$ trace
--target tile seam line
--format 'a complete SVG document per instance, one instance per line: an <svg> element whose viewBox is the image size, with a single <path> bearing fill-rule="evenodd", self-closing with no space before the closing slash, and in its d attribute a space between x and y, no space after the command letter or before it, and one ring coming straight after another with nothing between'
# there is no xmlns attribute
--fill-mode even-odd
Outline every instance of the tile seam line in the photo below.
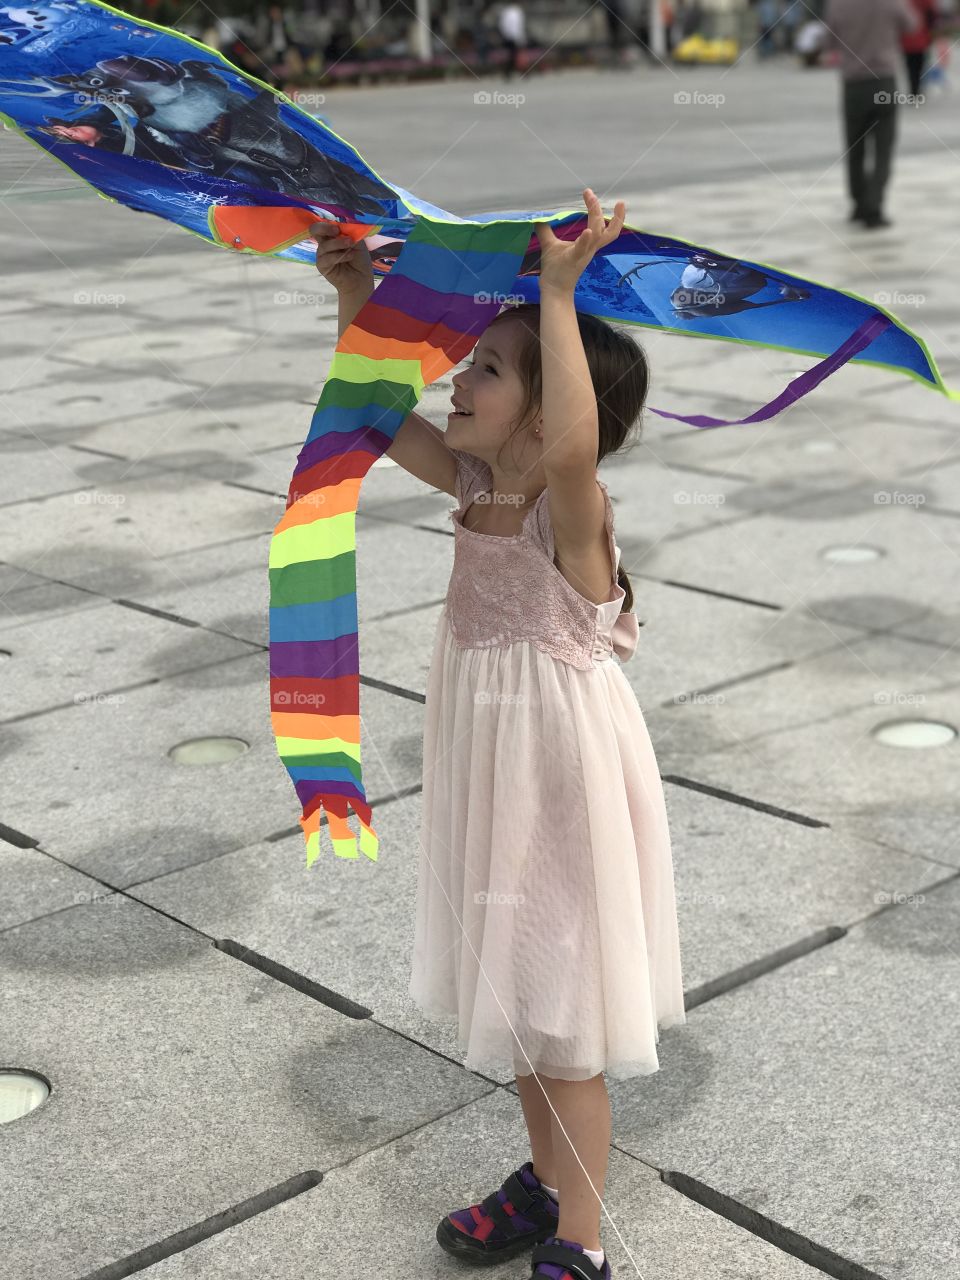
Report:
<svg viewBox="0 0 960 1280"><path fill-rule="evenodd" d="M690 583L684 582L678 579L659 577L651 573L633 569L627 569L631 576L677 589L705 595L772 611L785 612L785 606L775 602L764 601Z"/></svg>
<svg viewBox="0 0 960 1280"><path fill-rule="evenodd" d="M24 838L24 843L14 847L36 852L54 861L64 869L75 872L100 886L110 894L119 894L141 905L166 915L175 922L202 933L186 921L171 915L147 900L137 897L132 891L160 879L206 865L213 861L252 849L259 844L302 835L298 826L262 837L250 843L171 870L161 871L144 879L122 886L113 886L91 872L67 861L43 848L38 840L12 828L5 828ZM85 904L81 903L70 903L10 925L0 927L0 936L7 932ZM375 810L383 805L406 798L422 790L422 783L415 783L397 792L391 792L370 802ZM321 820L321 825L326 824L326 814ZM5 824L0 823L0 830L4 829ZM212 935L201 934L212 939Z"/></svg>
<svg viewBox="0 0 960 1280"><path fill-rule="evenodd" d="M324 1176L322 1172L310 1169L294 1175L283 1182L270 1187L184 1228L84 1275L81 1280L121 1280L169 1258L185 1252L233 1227L271 1210L321 1184Z"/></svg>
<svg viewBox="0 0 960 1280"><path fill-rule="evenodd" d="M486 1098L490 1097L503 1087L478 1073L468 1073L473 1075L492 1086L489 1090L411 1128L338 1164L328 1166L322 1171L324 1177L336 1172L347 1170L369 1156L384 1151L394 1143L400 1141L441 1120L446 1119ZM462 1065L439 1054L446 1061L459 1067ZM420 1048L429 1048L414 1041ZM393 1031L393 1028L385 1027L384 1030Z"/></svg>
<svg viewBox="0 0 960 1280"><path fill-rule="evenodd" d="M802 826L824 829L830 829L830 824L823 820L748 797L711 783L702 782L676 773L661 774L662 782L707 795L713 798L768 814L781 820L790 821Z"/></svg>
<svg viewBox="0 0 960 1280"><path fill-rule="evenodd" d="M886 1280L881 1274L845 1257L792 1229L781 1224L695 1177L676 1170L660 1169L660 1177L664 1183L682 1195L785 1253L837 1280Z"/></svg>
<svg viewBox="0 0 960 1280"><path fill-rule="evenodd" d="M914 637L886 628L866 628L832 619L836 624L860 630L862 634L838 641L804 656L785 660L766 667L752 670L716 683L685 691L656 705L656 710L666 710L681 707L689 700L699 695L706 695L753 681L764 676L793 668L802 668L808 663L816 662L843 649L850 651L876 638L890 638L914 641ZM819 723L822 718L816 718L812 721L802 721L772 730L764 730L739 740L745 744L766 737L773 733L791 731ZM852 711L862 710L867 704L856 703L828 714L827 719L838 717ZM946 642L917 640L916 643L924 643L935 648L951 648ZM930 693L941 691L939 686ZM684 702L678 703L677 698L683 698ZM949 681L945 688L953 687Z"/></svg>
<svg viewBox="0 0 960 1280"><path fill-rule="evenodd" d="M875 909L842 925L828 925L754 960L700 984L685 995L685 1011L700 1008L723 995L736 991L763 977L848 937L853 930L860 929L871 921L894 910L906 910L909 903L894 901L877 905ZM960 870L954 872L916 892L922 895L935 892L960 879Z"/></svg>
<svg viewBox="0 0 960 1280"><path fill-rule="evenodd" d="M837 708L815 718L759 731L722 746L698 752L686 761L695 767L705 760L720 757L743 746L762 741L766 745L780 735L807 729L865 711L871 708L879 715L882 709L880 704L861 702ZM850 644L854 645L878 636L912 640L911 636L901 636L896 632L866 632L861 636L854 637ZM946 693L957 687L957 681L948 680L923 691L924 698ZM948 650L953 647L935 642L917 641L933 647ZM719 790L729 790L716 784L703 784L710 786L717 786ZM842 644L824 652L831 652L844 645ZM657 706L654 710L666 710L665 706ZM814 659L819 655L810 655Z"/></svg>
<svg viewBox="0 0 960 1280"><path fill-rule="evenodd" d="M307 997L335 1012L356 1022L365 1022L373 1019L373 1011L353 998L344 995L292 967L230 937L221 936L211 938L213 948L222 954Z"/></svg>
<svg viewBox="0 0 960 1280"><path fill-rule="evenodd" d="M92 694L93 697L108 697L145 688L187 676L219 666L253 657L267 652L267 646L240 639L225 633L211 631L196 623L196 628L248 646L249 651L216 659L204 664L111 689L99 690ZM65 702L0 720L0 725L11 725L37 719L57 712L84 707L83 703Z"/></svg>
<svg viewBox="0 0 960 1280"><path fill-rule="evenodd" d="M263 843L274 843L297 836L302 837L302 831L297 825L258 838L250 843L215 854L182 867L167 871L160 871L153 875L131 883L116 891L132 896L131 891L170 875L207 865L211 862L250 850ZM418 782L394 792L389 792L370 801L373 809L404 799L422 790L422 782ZM91 875L81 868L63 863L81 874ZM327 823L326 813L321 818L321 828ZM153 905L148 902L138 899L145 906Z"/></svg>
<svg viewBox="0 0 960 1280"><path fill-rule="evenodd" d="M700 1008L712 1001L736 991L846 937L849 929L840 925L828 925L758 958L698 985L685 994L685 1012Z"/></svg>
<svg viewBox="0 0 960 1280"><path fill-rule="evenodd" d="M800 659L787 659L780 662L745 672L738 676L733 676L710 685L700 686L677 695L658 704L658 709L666 709L685 704L689 701L701 695L709 695L730 688L754 681L767 675L797 666Z"/></svg>

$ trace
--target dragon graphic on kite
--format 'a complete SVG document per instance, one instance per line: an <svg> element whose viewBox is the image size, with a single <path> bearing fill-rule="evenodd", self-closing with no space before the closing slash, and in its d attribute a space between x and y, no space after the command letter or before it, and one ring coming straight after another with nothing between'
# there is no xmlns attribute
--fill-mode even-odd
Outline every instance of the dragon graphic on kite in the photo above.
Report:
<svg viewBox="0 0 960 1280"><path fill-rule="evenodd" d="M69 95L76 103L92 108L71 117L50 117L40 130L59 139L191 171L232 178L270 191L296 193L312 201L333 203L371 214L382 213L384 200L393 201L395 193L318 150L279 118L277 96L263 89L250 98L231 88L223 74L208 63L193 58L176 63L163 59L125 54L101 61L84 73L37 77L27 84L51 97Z"/></svg>

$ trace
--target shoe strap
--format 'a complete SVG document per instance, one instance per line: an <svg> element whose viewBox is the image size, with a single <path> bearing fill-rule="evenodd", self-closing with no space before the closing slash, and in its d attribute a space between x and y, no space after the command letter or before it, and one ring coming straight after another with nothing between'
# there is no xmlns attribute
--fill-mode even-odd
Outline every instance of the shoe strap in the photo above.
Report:
<svg viewBox="0 0 960 1280"><path fill-rule="evenodd" d="M518 1174L515 1170L504 1182L501 1189L516 1209L522 1212L530 1208L535 1202L531 1194L519 1178Z"/></svg>
<svg viewBox="0 0 960 1280"><path fill-rule="evenodd" d="M494 1221L495 1226L507 1234L518 1234L518 1228L512 1217L505 1210L502 1203L498 1198L496 1193L493 1193L479 1204L480 1210Z"/></svg>
<svg viewBox="0 0 960 1280"><path fill-rule="evenodd" d="M566 1246L553 1243L546 1243L535 1246L532 1255L532 1261L535 1273L538 1264L542 1262L558 1265L563 1267L579 1280L604 1280L604 1272L594 1266L588 1257Z"/></svg>

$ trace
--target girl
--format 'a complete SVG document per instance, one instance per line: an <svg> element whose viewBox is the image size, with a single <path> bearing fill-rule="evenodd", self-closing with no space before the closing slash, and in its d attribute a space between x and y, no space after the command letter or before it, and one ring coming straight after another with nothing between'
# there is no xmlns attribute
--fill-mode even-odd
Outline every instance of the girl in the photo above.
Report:
<svg viewBox="0 0 960 1280"><path fill-rule="evenodd" d="M454 568L436 633L427 686L417 912L410 994L428 1016L457 1020L467 1069L515 1074L533 1156L484 1199L441 1220L436 1239L448 1253L470 1263L493 1263L531 1247L536 1280L611 1280L598 1232L612 1123L604 1072L620 1080L658 1070L658 1028L685 1022L671 849L660 776L641 710L617 661L631 657L639 635L630 582L619 563L610 498L596 471L599 460L623 447L644 406L649 372L639 345L606 323L574 310L574 287L587 262L623 227L623 202L606 229L598 200L587 188L588 226L574 242L559 241L546 223L535 224L540 245L540 303L502 311L480 336L471 365L456 374L446 432L411 413L386 453L418 478L456 498ZM341 334L374 289L368 253L322 223L314 227L318 268L339 290Z"/></svg>

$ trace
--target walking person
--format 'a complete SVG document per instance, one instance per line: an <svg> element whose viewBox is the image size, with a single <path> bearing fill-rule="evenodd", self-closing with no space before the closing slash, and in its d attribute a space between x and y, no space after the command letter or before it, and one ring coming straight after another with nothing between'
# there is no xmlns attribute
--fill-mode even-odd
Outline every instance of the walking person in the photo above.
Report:
<svg viewBox="0 0 960 1280"><path fill-rule="evenodd" d="M665 45L665 51L669 59L671 55L676 39L676 7L672 0L663 0L661 6Z"/></svg>
<svg viewBox="0 0 960 1280"><path fill-rule="evenodd" d="M901 36L918 28L920 22L910 0L828 0L824 17L826 49L837 50L842 81L848 188L854 206L849 219L871 230L892 225L883 212L883 202L891 170L896 131L897 96L897 72L902 63Z"/></svg>
<svg viewBox="0 0 960 1280"><path fill-rule="evenodd" d="M779 0L759 0L757 7L758 37L757 46L757 55L761 60L774 55L778 50L778 27L781 17L781 13Z"/></svg>
<svg viewBox="0 0 960 1280"><path fill-rule="evenodd" d="M921 98L921 83L933 41L938 19L938 7L937 0L910 0L920 19L919 28L902 36L901 41L910 87L910 93L918 106Z"/></svg>
<svg viewBox="0 0 960 1280"><path fill-rule="evenodd" d="M625 65L627 54L627 37L630 33L626 23L622 0L600 0L601 6L604 10L607 24L609 62L612 66L621 67Z"/></svg>
<svg viewBox="0 0 960 1280"><path fill-rule="evenodd" d="M525 13L522 4L514 0L510 0L500 11L498 19L498 29L502 39L508 50L509 58L505 71L505 78L508 82L520 69L520 52L527 44Z"/></svg>
<svg viewBox="0 0 960 1280"><path fill-rule="evenodd" d="M477 71L482 74L488 70L488 58L490 47L489 27L491 19L491 12L489 7L481 4L474 9L471 29L473 46Z"/></svg>
<svg viewBox="0 0 960 1280"><path fill-rule="evenodd" d="M293 43L286 16L281 5L273 4L268 7L263 24L263 38L264 60L269 70L268 78L273 87L282 88L284 77L286 73L288 56L293 47Z"/></svg>
<svg viewBox="0 0 960 1280"><path fill-rule="evenodd" d="M804 22L811 16L811 12L804 0L782 0L782 12L780 22L782 41L782 50L790 56L795 52L797 37Z"/></svg>

